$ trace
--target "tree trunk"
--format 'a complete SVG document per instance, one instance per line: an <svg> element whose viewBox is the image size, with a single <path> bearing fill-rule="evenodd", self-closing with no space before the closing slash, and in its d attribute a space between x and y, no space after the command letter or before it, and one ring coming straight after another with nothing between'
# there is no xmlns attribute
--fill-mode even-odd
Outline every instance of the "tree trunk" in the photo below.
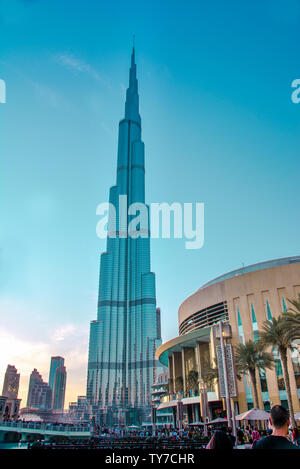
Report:
<svg viewBox="0 0 300 469"><path fill-rule="evenodd" d="M293 427L297 427L294 415L294 413L291 394L290 383L288 372L287 361L287 350L279 350L280 357L282 365L284 378L285 385L287 396L289 410L290 416L290 420L291 424Z"/></svg>
<svg viewBox="0 0 300 469"><path fill-rule="evenodd" d="M257 383L255 370L249 370L250 377L253 390L253 394L254 406L255 408L259 408L259 404L257 387Z"/></svg>

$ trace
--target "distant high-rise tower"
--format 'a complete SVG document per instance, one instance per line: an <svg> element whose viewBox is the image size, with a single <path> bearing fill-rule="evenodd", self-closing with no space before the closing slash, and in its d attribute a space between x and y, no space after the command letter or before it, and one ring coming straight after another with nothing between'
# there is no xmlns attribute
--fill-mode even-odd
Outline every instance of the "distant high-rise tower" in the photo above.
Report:
<svg viewBox="0 0 300 469"><path fill-rule="evenodd" d="M53 391L55 378L56 369L62 366L64 366L64 358L59 356L53 356L55 357L51 357L50 369L49 374L49 385Z"/></svg>
<svg viewBox="0 0 300 469"><path fill-rule="evenodd" d="M52 391L52 408L55 410L63 410L65 397L66 379L67 375L65 366L64 365L64 358L59 356L51 357L51 360L49 376L49 385Z"/></svg>
<svg viewBox="0 0 300 469"><path fill-rule="evenodd" d="M64 407L65 398L66 380L67 375L66 368L65 366L61 366L56 369L54 384L54 387L52 393L52 406L53 410L58 410L63 411Z"/></svg>
<svg viewBox="0 0 300 469"><path fill-rule="evenodd" d="M12 365L8 365L7 368L5 375L3 387L2 395L10 399L17 399L18 395L20 378L20 374L17 373L17 369Z"/></svg>
<svg viewBox="0 0 300 469"><path fill-rule="evenodd" d="M155 273L150 271L150 243L149 230L143 230L136 238L124 235L124 225L118 221L122 217L127 228L133 216L128 214L128 207L135 203L145 204L145 183L144 144L141 139L141 120L139 112L138 82L136 76L135 52L133 48L125 108L125 118L120 121L119 128L118 157L116 185L110 188L109 202L115 207L116 223L114 230L107 236L107 251L101 254L97 320L91 322L87 384L87 398L89 403L99 408L104 413L121 411L127 409L129 414L135 414L129 409L148 409L151 401L151 387L156 377L158 363L155 359L155 350L161 344L160 325L160 312L156 310ZM125 205L125 212L119 205L120 195ZM108 226L114 226L110 211ZM140 228L136 227L137 234Z"/></svg>
<svg viewBox="0 0 300 469"><path fill-rule="evenodd" d="M47 410L51 409L52 397L52 393L51 389L49 385L43 381L42 377L38 371L35 368L31 373L30 377L28 393L27 402L27 407L43 409Z"/></svg>

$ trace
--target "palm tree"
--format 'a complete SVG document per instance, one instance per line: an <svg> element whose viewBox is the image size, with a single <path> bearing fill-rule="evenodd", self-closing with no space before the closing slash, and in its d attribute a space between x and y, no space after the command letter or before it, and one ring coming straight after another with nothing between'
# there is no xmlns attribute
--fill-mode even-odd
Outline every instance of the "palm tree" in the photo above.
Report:
<svg viewBox="0 0 300 469"><path fill-rule="evenodd" d="M173 391L173 380L174 379L170 378L168 380L167 386L167 390L170 395Z"/></svg>
<svg viewBox="0 0 300 469"><path fill-rule="evenodd" d="M188 375L187 380L188 389L194 391L194 392L198 390L198 383L199 381L198 376L198 372L194 370L191 370Z"/></svg>
<svg viewBox="0 0 300 469"><path fill-rule="evenodd" d="M299 293L298 298L299 299L294 300L288 299L289 303L294 307L289 308L287 312L283 313L283 317L286 321L289 332L290 337L294 339L299 339L300 337L300 295Z"/></svg>
<svg viewBox="0 0 300 469"><path fill-rule="evenodd" d="M201 375L201 379L203 383L205 390L211 387L216 379L218 379L218 370L216 366L216 365L215 361L213 364L205 367L204 368Z"/></svg>
<svg viewBox="0 0 300 469"><path fill-rule="evenodd" d="M282 366L285 385L287 396L289 410L290 414L291 424L295 427L296 425L293 408L290 385L290 381L288 373L287 360L287 354L288 350L293 350L292 342L294 339L290 333L290 327L284 315L281 315L276 318L273 317L272 320L265 321L262 328L261 337L261 343L266 347L270 346L274 348L275 347L277 348L280 358Z"/></svg>
<svg viewBox="0 0 300 469"><path fill-rule="evenodd" d="M183 390L183 377L181 376L177 376L175 380L175 391L177 391L182 392Z"/></svg>
<svg viewBox="0 0 300 469"><path fill-rule="evenodd" d="M250 378L253 391L254 407L259 409L259 404L257 387L256 370L260 371L264 371L267 369L271 369L274 365L274 360L271 354L264 351L264 347L260 341L254 342L250 340L244 344L240 344L235 347L235 357L236 371L238 379L241 379L241 375L245 375L249 373Z"/></svg>
<svg viewBox="0 0 300 469"><path fill-rule="evenodd" d="M298 294L298 298L297 300L293 300L289 299L288 300L293 306L295 308L289 308L289 311L296 312L294 313L300 314L300 293Z"/></svg>
<svg viewBox="0 0 300 469"><path fill-rule="evenodd" d="M208 402L207 393L209 388L213 385L214 381L218 378L218 370L214 361L213 363L208 365L204 367L201 373L201 377L199 381L201 385L203 393L204 403L205 413L205 417L206 417Z"/></svg>

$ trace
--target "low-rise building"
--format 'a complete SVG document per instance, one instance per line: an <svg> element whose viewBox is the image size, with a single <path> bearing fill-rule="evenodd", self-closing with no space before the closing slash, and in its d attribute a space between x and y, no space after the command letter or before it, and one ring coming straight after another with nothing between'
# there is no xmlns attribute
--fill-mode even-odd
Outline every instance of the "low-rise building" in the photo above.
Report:
<svg viewBox="0 0 300 469"><path fill-rule="evenodd" d="M178 402L183 406L183 419L188 422L214 418L224 414L224 405L219 393L218 380L212 379L216 356L216 348L215 325L221 321L230 326L231 333L229 341L233 346L250 340L257 340L264 321L277 316L289 308L289 299L296 299L300 293L300 255L251 265L220 276L202 286L182 303L178 310L179 336L163 344L157 350L156 355L161 364L169 368L169 393L161 398L159 409L167 408L172 410L176 421ZM272 405L281 404L287 408L287 399L281 364L277 350L272 351L276 364L275 369L257 373L258 390L260 407L268 411ZM294 411L299 411L300 385L300 369L299 350L296 345L295 351L288 354L288 366ZM237 382L238 397L234 399L236 412L243 412L253 407L253 397L249 377L245 376L242 380Z"/></svg>
<svg viewBox="0 0 300 469"><path fill-rule="evenodd" d="M173 413L171 409L165 408L159 408L162 400L164 396L168 395L168 370L164 366L163 373L159 374L155 382L152 386L152 423L156 423L155 424L157 428L164 427L169 427L173 425Z"/></svg>

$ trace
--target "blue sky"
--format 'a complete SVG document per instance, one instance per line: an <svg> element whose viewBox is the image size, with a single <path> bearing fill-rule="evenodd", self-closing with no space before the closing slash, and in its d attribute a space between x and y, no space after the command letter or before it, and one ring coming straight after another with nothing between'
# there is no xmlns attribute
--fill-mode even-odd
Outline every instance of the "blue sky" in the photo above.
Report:
<svg viewBox="0 0 300 469"><path fill-rule="evenodd" d="M0 78L6 81L8 102L0 105L1 170L0 283L0 301L2 352L0 372L2 378L7 362L14 363L23 375L21 394L25 398L28 376L33 367L37 367L47 381L50 355L64 354L69 372L67 402L85 391L89 320L96 318L99 255L105 248L105 242L96 237L96 206L108 199L109 187L115 183L118 122L124 115L124 94L127 87L132 35L136 34L136 52L143 134L146 150L146 202L205 202L205 245L198 251L185 250L184 240L152 240L152 270L156 272L158 304L162 311L162 330L164 341L178 334L177 309L184 299L211 278L241 266L269 259L299 254L299 182L300 106L291 102L291 82L300 76L300 0L226 1L130 1L124 2L37 0L0 0Z"/></svg>

